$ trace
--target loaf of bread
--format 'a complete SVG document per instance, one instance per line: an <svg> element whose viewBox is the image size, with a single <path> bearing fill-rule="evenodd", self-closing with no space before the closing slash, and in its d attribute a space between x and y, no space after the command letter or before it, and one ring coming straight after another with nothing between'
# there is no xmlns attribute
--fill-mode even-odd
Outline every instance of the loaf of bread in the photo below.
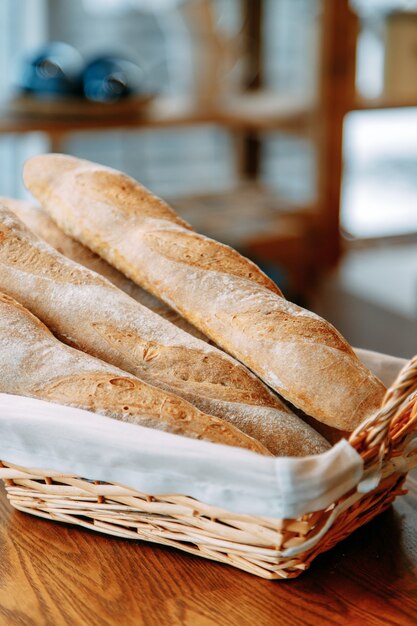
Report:
<svg viewBox="0 0 417 626"><path fill-rule="evenodd" d="M181 398L146 384L119 369L63 344L56 339L42 322L15 300L7 295L0 292L0 392L32 397L85 409L117 419L190 437L244 448L268 455L268 451L258 442L223 420L204 414Z"/></svg>
<svg viewBox="0 0 417 626"><path fill-rule="evenodd" d="M61 155L42 155L29 160L24 167L24 180L27 187L62 229L108 261L127 276L171 306L217 344L242 362L291 403L322 422L345 431L351 431L365 418L379 408L386 388L362 365L346 341L335 328L315 314L285 300L276 285L251 262L229 247L194 232L173 211L168 205L130 177L111 169L72 157Z"/></svg>
<svg viewBox="0 0 417 626"><path fill-rule="evenodd" d="M330 447L326 440L283 405L259 380L242 365L216 348L186 333L140 304L118 289L103 277L63 256L28 230L15 214L0 205L0 290L18 300L47 325L57 337L66 343L116 366L136 376L142 381L178 395L192 403L205 413L223 418L259 441L275 455L304 455L322 452Z"/></svg>
<svg viewBox="0 0 417 626"><path fill-rule="evenodd" d="M209 340L205 336L175 311L133 282L96 254L63 232L42 208L29 202L0 196L0 204L11 210L37 235L65 256L86 267L104 276L115 285L140 303L185 331L205 341Z"/></svg>

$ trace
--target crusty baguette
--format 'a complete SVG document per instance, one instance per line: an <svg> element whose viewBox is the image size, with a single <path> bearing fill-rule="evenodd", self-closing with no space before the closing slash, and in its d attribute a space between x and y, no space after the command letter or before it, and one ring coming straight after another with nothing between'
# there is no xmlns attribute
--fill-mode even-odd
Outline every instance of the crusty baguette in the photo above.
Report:
<svg viewBox="0 0 417 626"><path fill-rule="evenodd" d="M130 280L115 268L109 264L99 256L63 232L42 208L26 201L0 196L0 204L11 210L37 235L48 243L65 256L104 276L115 285L140 303L185 331L203 340L208 341L206 337L174 310Z"/></svg>
<svg viewBox="0 0 417 626"><path fill-rule="evenodd" d="M73 346L131 373L143 381L180 395L205 413L226 419L247 434L257 439L274 454L294 456L320 453L330 446L322 437L286 408L258 379L239 363L216 348L191 336L138 303L101 276L63 256L28 230L15 214L0 205L0 290L17 299L45 323L59 338Z"/></svg>
<svg viewBox="0 0 417 626"><path fill-rule="evenodd" d="M85 409L121 420L194 438L246 448L264 454L270 454L260 443L244 434L232 425L218 418L206 415L179 397L142 382L133 376L117 368L63 344L54 337L45 325L19 303L6 294L0 293L0 392L28 396Z"/></svg>
<svg viewBox="0 0 417 626"><path fill-rule="evenodd" d="M381 382L362 365L348 344L336 329L320 317L285 300L277 287L251 262L230 248L194 232L162 201L133 179L114 170L72 157L61 155L43 155L29 159L24 168L24 183L63 230L103 257L130 278L165 301L220 346L245 364L281 395L306 413L327 424L349 432L380 406L385 390Z"/></svg>

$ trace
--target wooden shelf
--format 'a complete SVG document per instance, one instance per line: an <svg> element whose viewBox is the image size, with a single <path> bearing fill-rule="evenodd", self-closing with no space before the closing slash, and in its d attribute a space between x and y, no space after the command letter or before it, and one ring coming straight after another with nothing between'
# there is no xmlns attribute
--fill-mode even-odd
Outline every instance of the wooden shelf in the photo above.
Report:
<svg viewBox="0 0 417 626"><path fill-rule="evenodd" d="M137 115L122 115L119 110L117 115L94 116L90 114L73 116L51 115L46 116L17 113L7 109L0 110L0 133L13 133L44 132L54 134L62 134L77 131L81 131L132 128L159 128L177 126L208 124L217 124L243 130L262 130L283 128L296 131L297 128L303 127L310 117L311 108L301 103L299 98L283 97L275 93L259 92L248 94L243 94L226 100L216 108L205 108L183 98L157 98Z"/></svg>
<svg viewBox="0 0 417 626"><path fill-rule="evenodd" d="M302 96L290 95L284 95L264 90L260 90L231 98L224 103L220 112L223 123L233 126L240 126L255 130L271 130L283 128L295 131L303 129L315 113L314 107Z"/></svg>
<svg viewBox="0 0 417 626"><path fill-rule="evenodd" d="M210 192L170 198L169 202L180 215L193 226L195 230L238 249L243 248L256 241L273 238L277 241L284 237L300 237L299 223L303 224L302 231L307 217L312 218L308 214L312 210L307 207L296 206L281 198L278 193L262 183L250 181L242 181L237 185L230 189L219 192Z"/></svg>
<svg viewBox="0 0 417 626"><path fill-rule="evenodd" d="M399 100L384 98L367 99L360 97L358 97L351 110L377 110L403 108L410 108L417 107L417 98L412 100L403 101Z"/></svg>

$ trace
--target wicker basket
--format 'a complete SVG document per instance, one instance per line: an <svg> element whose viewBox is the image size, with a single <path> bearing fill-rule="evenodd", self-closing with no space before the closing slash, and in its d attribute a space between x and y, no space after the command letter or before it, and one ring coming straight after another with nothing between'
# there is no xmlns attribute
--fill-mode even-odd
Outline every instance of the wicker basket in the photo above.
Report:
<svg viewBox="0 0 417 626"><path fill-rule="evenodd" d="M350 437L350 443L364 459L364 478L356 488L335 502L325 510L307 514L298 519L276 519L235 514L203 503L183 495L148 495L118 484L95 481L55 472L19 467L5 461L0 462L0 478L4 480L10 502L16 509L48 519L75 524L107 534L130 539L140 539L174 547L193 554L231 565L267 579L283 579L295 577L308 567L317 554L327 550L388 507L396 496L404 493L403 484L408 470L417 465L417 357L413 358L402 371L388 392L378 413L363 423Z"/></svg>

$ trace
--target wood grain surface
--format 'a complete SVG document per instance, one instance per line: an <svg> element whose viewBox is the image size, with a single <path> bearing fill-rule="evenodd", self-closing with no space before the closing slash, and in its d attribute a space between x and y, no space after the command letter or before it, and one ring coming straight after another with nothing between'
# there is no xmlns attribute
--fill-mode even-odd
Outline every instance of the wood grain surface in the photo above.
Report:
<svg viewBox="0 0 417 626"><path fill-rule="evenodd" d="M393 507L326 554L318 558L310 569L298 579L282 582L265 581L229 567L154 545L116 539L73 527L41 520L12 510L6 499L4 488L0 486L0 626L7 626L79 626L129 625L164 626L269 626L282 625L295 626L333 624L401 626L417 624L417 472L407 482L409 493L396 501Z"/></svg>

